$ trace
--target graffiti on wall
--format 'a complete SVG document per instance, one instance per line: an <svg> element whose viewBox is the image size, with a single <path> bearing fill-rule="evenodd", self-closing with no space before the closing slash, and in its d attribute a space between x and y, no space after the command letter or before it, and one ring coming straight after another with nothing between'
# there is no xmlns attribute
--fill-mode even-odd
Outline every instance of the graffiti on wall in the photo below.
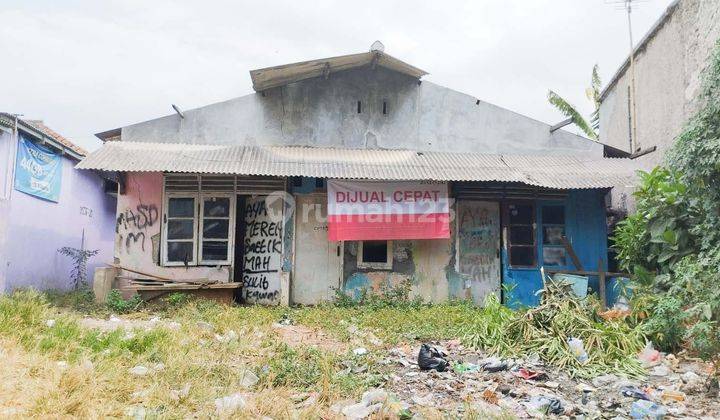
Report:
<svg viewBox="0 0 720 420"><path fill-rule="evenodd" d="M265 197L248 198L246 203L245 220L244 256L243 265L242 294L245 301L249 303L262 303L267 304L278 303L280 298L280 271L282 263L282 220L276 220L268 213Z"/></svg>
<svg viewBox="0 0 720 420"><path fill-rule="evenodd" d="M497 203L483 202L458 202L458 272L464 275L469 279L473 297L476 303L481 303L487 293L497 291L500 285L500 264L499 251L500 241L499 212Z"/></svg>
<svg viewBox="0 0 720 420"><path fill-rule="evenodd" d="M159 219L159 212L157 206L153 204L148 205L144 204L138 204L134 210L129 207L120 213L116 220L116 232L120 250L129 253L136 248L145 251L145 243L148 238L146 234L148 229L156 225Z"/></svg>

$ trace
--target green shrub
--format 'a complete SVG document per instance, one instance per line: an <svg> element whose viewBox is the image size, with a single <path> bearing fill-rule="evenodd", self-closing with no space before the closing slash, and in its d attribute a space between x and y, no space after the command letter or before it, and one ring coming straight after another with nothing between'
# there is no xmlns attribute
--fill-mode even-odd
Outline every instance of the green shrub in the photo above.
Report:
<svg viewBox="0 0 720 420"><path fill-rule="evenodd" d="M143 302L139 295L133 295L130 299L126 300L123 298L120 291L116 289L112 289L109 293L107 297L106 304L110 310L114 311L118 313L125 313L133 311L139 309Z"/></svg>
<svg viewBox="0 0 720 420"><path fill-rule="evenodd" d="M346 308L350 307L361 306L368 307L372 309L391 308L412 308L417 309L425 305L424 300L419 296L411 297L412 285L411 280L405 280L394 286L390 285L383 285L379 293L375 293L368 288L362 289L357 297L346 292L342 289L335 289L335 294L334 305L338 307L342 307Z"/></svg>
<svg viewBox="0 0 720 420"><path fill-rule="evenodd" d="M190 295L180 292L174 292L167 295L166 302L171 306L180 306L186 304L190 299Z"/></svg>

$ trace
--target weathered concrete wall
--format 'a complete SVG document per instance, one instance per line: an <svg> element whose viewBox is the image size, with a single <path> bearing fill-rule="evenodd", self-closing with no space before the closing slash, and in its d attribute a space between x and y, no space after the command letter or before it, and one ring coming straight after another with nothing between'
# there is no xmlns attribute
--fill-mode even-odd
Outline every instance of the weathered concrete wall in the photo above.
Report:
<svg viewBox="0 0 720 420"><path fill-rule="evenodd" d="M355 148L379 148L436 151L524 154L559 154L588 153L601 156L603 146L560 129L551 135L548 125L447 88L424 81L420 84L415 79L381 68L362 68L330 75L330 79L316 78L269 90L262 94L253 94L187 111L184 119L171 115L122 128L122 141L168 142L224 144L328 146ZM387 114L383 114L383 101L386 105ZM358 100L362 111L358 114Z"/></svg>
<svg viewBox="0 0 720 420"><path fill-rule="evenodd" d="M50 202L12 189L7 189L7 199L0 198L0 287L1 292L23 287L32 287L40 289L67 289L72 286L70 275L72 264L69 258L58 253L58 249L65 246L80 248L84 232L84 249L99 249L100 253L89 260L88 267L88 280L91 281L94 268L112 262L112 242L116 199L104 193L101 177L90 171L78 171L74 169L75 161L63 157L62 183L59 203ZM9 169L14 166L15 146L9 147L16 140L8 133L1 136L0 142L6 145L0 147L0 161L5 161L10 152ZM0 163L0 174L4 170ZM11 177L11 171L5 177Z"/></svg>
<svg viewBox="0 0 720 420"><path fill-rule="evenodd" d="M126 189L124 194L118 195L117 212L115 218L111 223L115 230L115 238L114 255L116 260L122 267L139 271L150 274L176 279L195 279L206 278L226 282L230 280L230 270L228 266L216 267L203 266L197 267L162 267L160 263L160 240L163 198L162 193L163 177L161 173L149 173L128 173L125 181Z"/></svg>
<svg viewBox="0 0 720 420"><path fill-rule="evenodd" d="M393 241L393 268L389 270L362 269L357 267L358 241L345 241L344 246L344 290L353 294L362 289L369 289L376 293L381 291L383 287L396 287L406 281L410 281L412 285L411 295L422 297L424 301L435 302L443 302L449 298L449 286L446 272L450 266L453 250L452 239L412 240L399 240Z"/></svg>
<svg viewBox="0 0 720 420"><path fill-rule="evenodd" d="M636 147L645 148L657 146L657 151L637 159L645 169L650 169L663 161L665 153L672 145L686 122L697 110L700 104L698 97L701 85L701 74L707 67L710 55L720 36L720 0L680 0L677 5L672 6L666 19L660 23L656 31L636 55L635 62L636 86L636 123L637 137ZM600 108L600 137L603 142L620 149L629 151L628 88L630 81L630 71L625 69L615 83L608 88ZM618 188L613 195L613 205L621 206L622 194L629 194L629 188Z"/></svg>

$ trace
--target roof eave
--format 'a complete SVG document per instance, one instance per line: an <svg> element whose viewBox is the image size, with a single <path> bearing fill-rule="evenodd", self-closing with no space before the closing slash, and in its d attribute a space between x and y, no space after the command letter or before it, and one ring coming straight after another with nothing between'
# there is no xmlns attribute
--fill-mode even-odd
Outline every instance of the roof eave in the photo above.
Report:
<svg viewBox="0 0 720 420"><path fill-rule="evenodd" d="M331 74L368 65L376 65L405 74L411 77L418 79L429 73L383 52L377 51L370 52L332 57L287 64L259 69L251 70L250 74L253 84L253 89L258 92L317 77L327 77Z"/></svg>
<svg viewBox="0 0 720 420"><path fill-rule="evenodd" d="M104 142L107 141L113 141L120 137L121 135L121 128L117 128L109 130L102 132L101 132L94 134L95 136Z"/></svg>

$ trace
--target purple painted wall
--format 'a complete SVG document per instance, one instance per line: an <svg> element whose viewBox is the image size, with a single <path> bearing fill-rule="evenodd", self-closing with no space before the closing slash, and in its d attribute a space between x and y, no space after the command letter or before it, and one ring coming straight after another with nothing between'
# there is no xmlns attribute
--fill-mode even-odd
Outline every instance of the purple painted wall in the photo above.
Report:
<svg viewBox="0 0 720 420"><path fill-rule="evenodd" d="M104 193L101 179L95 172L74 170L76 160L64 157L61 192L58 204L11 189L8 196L0 206L0 219L4 219L4 228L0 225L0 291L7 291L23 287L33 287L39 289L68 289L73 286L69 275L72 268L70 258L60 254L56 251L63 246L80 247L84 230L85 240L85 249L99 249L100 253L89 260L88 267L88 279L91 283L95 267L113 262L113 245L116 202L115 198ZM8 133L0 136L0 141L13 141L12 137ZM1 161L6 156L0 156Z"/></svg>

